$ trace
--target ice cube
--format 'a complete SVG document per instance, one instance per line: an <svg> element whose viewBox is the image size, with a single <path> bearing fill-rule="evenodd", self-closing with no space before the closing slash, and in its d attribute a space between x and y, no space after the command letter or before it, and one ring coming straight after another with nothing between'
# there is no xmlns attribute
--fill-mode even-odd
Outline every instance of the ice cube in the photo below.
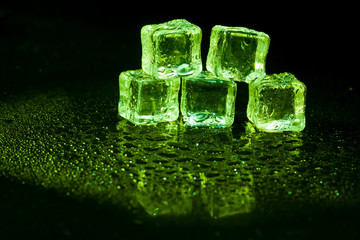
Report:
<svg viewBox="0 0 360 240"><path fill-rule="evenodd" d="M235 102L237 87L235 82L217 77L213 76L210 72L205 71L196 76L192 76L182 79L181 111L185 123L190 126L213 126L224 127L229 126L234 122Z"/></svg>
<svg viewBox="0 0 360 240"><path fill-rule="evenodd" d="M160 24L146 25L141 29L142 55L142 69L147 73L159 79L172 78L178 76L185 76L200 73L202 69L201 54L201 43L202 33L200 28L184 19L178 19Z"/></svg>
<svg viewBox="0 0 360 240"><path fill-rule="evenodd" d="M249 84L249 100L247 110L247 116L252 123L260 130L269 132L278 131L302 131L305 127L305 106L306 86L296 78L292 73L285 73L269 75L262 79L258 79Z"/></svg>
<svg viewBox="0 0 360 240"><path fill-rule="evenodd" d="M267 34L243 27L229 27L217 25L212 28L210 40L210 45L206 65L207 70L218 76L238 81L243 81L248 82L265 75L265 63L270 41L269 37Z"/></svg>
<svg viewBox="0 0 360 240"><path fill-rule="evenodd" d="M177 120L179 113L179 99L178 101L180 86L180 78L166 79L157 79L145 73L140 69L138 70L131 70L122 72L119 77L120 98L118 107L119 115L127 119L135 124L149 124L161 122L173 121Z"/></svg>

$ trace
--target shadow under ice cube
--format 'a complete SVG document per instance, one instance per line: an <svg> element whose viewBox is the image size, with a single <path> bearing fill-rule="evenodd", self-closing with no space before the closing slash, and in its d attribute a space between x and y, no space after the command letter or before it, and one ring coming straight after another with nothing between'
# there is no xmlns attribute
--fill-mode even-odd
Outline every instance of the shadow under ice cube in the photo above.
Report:
<svg viewBox="0 0 360 240"><path fill-rule="evenodd" d="M183 78L182 83L181 110L185 123L190 126L211 126L226 127L232 125L234 120L235 106L235 102L237 87L235 82L213 76L210 72L203 72L199 74L200 75Z"/></svg>
<svg viewBox="0 0 360 240"><path fill-rule="evenodd" d="M280 74L267 75L264 79L259 79L249 84L249 100L247 110L247 116L252 123L260 130L269 132L284 131L302 131L305 127L305 105L306 85L295 78L295 76L289 73L282 73Z"/></svg>
<svg viewBox="0 0 360 240"><path fill-rule="evenodd" d="M202 71L201 52L201 43L202 33L199 27L183 19L178 19L160 24L146 25L141 30L142 54L142 69L147 73L157 78L165 79L166 78L172 78L178 76L187 76L192 74L196 75Z"/></svg>
<svg viewBox="0 0 360 240"><path fill-rule="evenodd" d="M179 103L178 98L180 86L180 78L166 79L157 79L145 73L141 70L130 70L121 73L119 77L120 99L118 108L119 112L119 115L127 119L135 124L148 124L161 122L176 121L179 115Z"/></svg>

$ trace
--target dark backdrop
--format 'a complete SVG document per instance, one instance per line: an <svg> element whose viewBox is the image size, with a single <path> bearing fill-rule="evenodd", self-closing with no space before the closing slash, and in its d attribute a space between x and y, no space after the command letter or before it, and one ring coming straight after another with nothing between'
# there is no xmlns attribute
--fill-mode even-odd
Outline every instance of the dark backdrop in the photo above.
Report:
<svg viewBox="0 0 360 240"><path fill-rule="evenodd" d="M208 49L210 32L213 25L243 26L268 33L272 37L267 62L267 73L290 71L308 85L324 86L337 88L339 84L345 88L352 87L352 78L342 76L356 69L355 63L350 60L356 53L356 37L353 33L355 21L351 6L345 4L329 3L325 6L311 2L291 3L280 3L240 2L224 1L200 3L192 2L174 2L152 1L141 2L85 1L13 1L1 4L0 20L1 32L1 81L10 86L27 85L43 82L41 75L56 71L64 77L59 81L66 81L66 75L75 69L84 76L88 74L108 74L104 81L113 81L122 70L140 68L141 51L140 30L142 25L162 22L177 18L184 18L201 27L203 31L202 51L204 64ZM24 79L23 75L27 75L37 71L36 78ZM49 80L43 80L49 84Z"/></svg>

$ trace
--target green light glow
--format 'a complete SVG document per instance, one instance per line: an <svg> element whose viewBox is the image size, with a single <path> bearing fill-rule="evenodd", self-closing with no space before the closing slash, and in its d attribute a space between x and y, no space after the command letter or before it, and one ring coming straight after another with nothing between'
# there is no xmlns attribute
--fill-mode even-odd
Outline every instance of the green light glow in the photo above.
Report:
<svg viewBox="0 0 360 240"><path fill-rule="evenodd" d="M235 109L235 103L237 88L237 86L235 82L213 76L210 72L205 71L196 76L187 77L182 79L181 113L187 125L192 126L230 126L234 123Z"/></svg>
<svg viewBox="0 0 360 240"><path fill-rule="evenodd" d="M131 70L122 72L119 77L119 94L120 98L118 107L119 109L119 115L126 118L133 123L138 125L159 123L160 122L176 121L179 115L179 107L178 109L179 102L178 98L180 87L180 78L166 79L157 79L148 75L140 69L138 70Z"/></svg>
<svg viewBox="0 0 360 240"><path fill-rule="evenodd" d="M264 79L259 79L249 84L249 100L247 110L248 119L254 123L254 124L259 130L271 132L288 131L302 131L305 127L305 104L306 86L301 82L295 78L295 76L289 73L282 73L280 74L267 75Z"/></svg>
<svg viewBox="0 0 360 240"><path fill-rule="evenodd" d="M305 85L289 73L266 75L265 70L265 64L270 42L270 38L267 34L243 27L229 27L217 25L212 28L209 51L206 63L207 71L202 71L200 46L201 42L201 28L183 19L177 19L162 24L146 25L141 29L142 51L142 70L122 72L119 77L120 99L118 107L119 115L138 125L151 124L170 121L176 121L179 115L178 102L181 77L181 112L185 123L190 126L230 127L234 121L237 86L233 80L249 82L249 101L247 111L248 118L260 131L302 131L305 126Z"/></svg>
<svg viewBox="0 0 360 240"><path fill-rule="evenodd" d="M272 182L268 186L269 192L278 191L292 192L291 197L300 197L289 182L305 178L300 171L294 171L302 165L299 148L302 144L301 134L269 134L252 132L250 123L243 134L235 138L232 128L197 128L187 127L177 122L157 124L156 126L136 126L124 119L120 120L114 129L113 122L109 121L115 113L107 110L112 101L105 104L106 98L102 100L89 98L85 103L78 101L77 105L65 95L59 98L54 98L49 95L43 94L30 99L18 100L13 105L3 105L2 110L7 119L15 119L11 116L18 114L24 116L6 125L0 136L0 143L1 156L0 173L26 183L49 189L54 189L67 196L78 198L94 198L100 201L106 201L138 212L142 209L150 216L202 214L217 218L250 212L254 209L258 201L262 202L266 195L258 194L267 182ZM88 110L90 106L105 110L99 123L88 124L89 119L93 119L100 114ZM326 179L322 179L323 185L314 180L311 184L325 186ZM15 139L11 129L15 127L18 131ZM39 106L31 109L27 106ZM290 173L292 177L286 177Z"/></svg>
<svg viewBox="0 0 360 240"><path fill-rule="evenodd" d="M157 78L170 78L178 76L184 76L192 74L196 75L201 72L202 68L201 55L201 45L202 33L200 28L184 19L178 19L160 24L146 25L141 30L142 54L142 69L147 73Z"/></svg>
<svg viewBox="0 0 360 240"><path fill-rule="evenodd" d="M270 42L270 38L267 34L243 27L229 27L217 25L212 28L209 51L207 58L206 66L207 70L218 76L237 81L251 81L257 78L265 75L265 62Z"/></svg>

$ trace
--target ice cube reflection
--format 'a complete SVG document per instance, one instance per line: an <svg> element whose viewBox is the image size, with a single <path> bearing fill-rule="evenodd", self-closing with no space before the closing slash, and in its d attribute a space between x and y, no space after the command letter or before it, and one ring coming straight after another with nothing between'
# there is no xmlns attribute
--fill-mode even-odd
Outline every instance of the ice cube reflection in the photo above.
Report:
<svg viewBox="0 0 360 240"><path fill-rule="evenodd" d="M286 169L298 164L299 148L302 144L301 133L264 133L254 132L249 124L238 139L233 138L232 128L193 128L174 123L167 123L159 124L155 127L149 126L136 127L120 121L118 125L119 130L128 133L123 138L122 147L125 156L123 160L128 163L126 172L132 172L132 178L126 184L136 184L135 192L128 194L142 206L148 214L155 216L162 215L186 215L199 213L206 214L214 218L219 218L236 214L248 213L254 209L256 202L256 197L262 191L257 191L257 185L274 172L280 175L288 173ZM126 127L130 128L127 132ZM130 130L133 127L137 129Z"/></svg>

